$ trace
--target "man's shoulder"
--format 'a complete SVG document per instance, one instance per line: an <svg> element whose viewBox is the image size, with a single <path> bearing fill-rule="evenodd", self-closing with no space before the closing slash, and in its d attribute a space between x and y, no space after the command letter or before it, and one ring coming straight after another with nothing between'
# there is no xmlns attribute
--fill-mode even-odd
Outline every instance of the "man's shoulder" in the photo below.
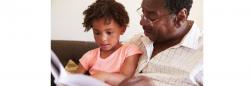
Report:
<svg viewBox="0 0 250 86"><path fill-rule="evenodd" d="M133 35L128 41L124 42L128 44L139 45L137 44L143 41L140 39L144 37L143 33L141 33Z"/></svg>
<svg viewBox="0 0 250 86"><path fill-rule="evenodd" d="M139 40L145 36L143 33L141 33L137 34L133 35L133 37L129 40Z"/></svg>

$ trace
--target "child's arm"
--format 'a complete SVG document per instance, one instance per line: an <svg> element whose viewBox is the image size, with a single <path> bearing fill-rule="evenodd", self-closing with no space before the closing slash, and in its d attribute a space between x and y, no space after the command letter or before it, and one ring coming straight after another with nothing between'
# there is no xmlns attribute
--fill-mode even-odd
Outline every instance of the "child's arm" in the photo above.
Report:
<svg viewBox="0 0 250 86"><path fill-rule="evenodd" d="M78 67L76 73L81 73L82 74L87 72L91 67L93 62L95 62L95 57L93 57L93 54L96 52L93 51L89 51L83 55L79 60L79 61Z"/></svg>
<svg viewBox="0 0 250 86"><path fill-rule="evenodd" d="M93 77L94 77L101 80L114 86L118 85L118 84L127 78L129 78L133 76L135 71L137 67L138 61L141 54L137 54L127 57L126 58L121 68L121 72L117 73L109 73L100 71L94 74Z"/></svg>
<svg viewBox="0 0 250 86"><path fill-rule="evenodd" d="M87 72L87 70L79 63L77 72L79 73L83 73L82 74Z"/></svg>
<svg viewBox="0 0 250 86"><path fill-rule="evenodd" d="M77 70L73 72L70 73L78 73L82 74L87 72L89 70L86 70L79 62Z"/></svg>

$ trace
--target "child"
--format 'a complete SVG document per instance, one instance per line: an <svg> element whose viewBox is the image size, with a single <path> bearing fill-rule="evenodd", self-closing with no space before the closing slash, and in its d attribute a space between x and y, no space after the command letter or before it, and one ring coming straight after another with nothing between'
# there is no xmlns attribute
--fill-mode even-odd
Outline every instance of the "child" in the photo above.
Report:
<svg viewBox="0 0 250 86"><path fill-rule="evenodd" d="M125 44L121 44L119 41L119 37L125 32L129 19L128 15L123 5L113 0L97 0L97 1L88 7L88 9L83 12L85 16L83 24L84 27L86 27L85 31L89 31L92 27L95 41L99 46L100 47L89 51L81 57L80 62L78 70L79 73L84 73L88 71L89 71L90 75L111 85L117 85L123 80L127 78L132 77L136 69L138 61L139 58L142 53L136 46L132 45Z"/></svg>

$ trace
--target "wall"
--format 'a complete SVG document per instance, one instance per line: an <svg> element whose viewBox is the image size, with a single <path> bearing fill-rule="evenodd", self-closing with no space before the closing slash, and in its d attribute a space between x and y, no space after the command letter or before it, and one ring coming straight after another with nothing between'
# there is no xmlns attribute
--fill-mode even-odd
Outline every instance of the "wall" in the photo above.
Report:
<svg viewBox="0 0 250 86"><path fill-rule="evenodd" d="M85 10L89 5L95 1L96 0L52 0L51 19L51 34L52 40L70 40L89 41L94 41L94 39L92 35L92 30L88 32L84 32L84 28L82 26L83 19L84 17L82 14L83 10ZM116 0L119 2L123 4L128 12L130 19L129 27L127 29L123 36L122 35L120 40L125 41L132 37L134 35L132 34L142 33L143 31L140 25L139 24L140 16L136 11L137 8L139 8L142 0ZM203 18L202 9L203 9L202 4L202 0L194 0L193 8L191 10L190 14L189 19L195 20L198 25L202 28L203 26L202 22Z"/></svg>

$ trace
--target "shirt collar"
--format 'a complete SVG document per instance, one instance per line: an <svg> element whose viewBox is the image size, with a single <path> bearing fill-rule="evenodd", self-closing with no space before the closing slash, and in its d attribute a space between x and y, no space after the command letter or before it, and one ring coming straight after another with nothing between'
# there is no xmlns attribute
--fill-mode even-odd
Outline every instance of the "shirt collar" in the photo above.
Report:
<svg viewBox="0 0 250 86"><path fill-rule="evenodd" d="M148 37L143 34L141 37L141 39L146 49L147 56L148 56L147 62L151 59L149 57L151 57L154 47L153 45L153 41L151 41Z"/></svg>
<svg viewBox="0 0 250 86"><path fill-rule="evenodd" d="M183 46L183 47L187 47L193 49L197 49L199 44L199 39L202 35L202 33L200 29L196 24L197 23L193 23L192 28L190 30L184 37L180 43L170 48L177 48Z"/></svg>

